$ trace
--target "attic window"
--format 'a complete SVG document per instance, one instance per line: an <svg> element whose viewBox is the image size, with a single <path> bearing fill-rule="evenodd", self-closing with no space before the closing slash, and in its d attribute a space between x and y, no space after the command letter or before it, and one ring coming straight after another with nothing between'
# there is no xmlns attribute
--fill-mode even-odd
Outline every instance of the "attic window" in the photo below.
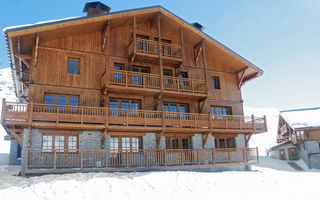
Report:
<svg viewBox="0 0 320 200"><path fill-rule="evenodd" d="M80 59L76 58L68 58L68 73L77 74L79 74L79 69Z"/></svg>

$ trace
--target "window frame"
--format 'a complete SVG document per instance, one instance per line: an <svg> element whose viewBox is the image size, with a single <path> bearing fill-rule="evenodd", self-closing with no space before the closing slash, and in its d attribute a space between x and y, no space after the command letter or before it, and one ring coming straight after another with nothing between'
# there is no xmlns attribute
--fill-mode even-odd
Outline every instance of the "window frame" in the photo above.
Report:
<svg viewBox="0 0 320 200"><path fill-rule="evenodd" d="M220 77L218 76L212 76L211 80L212 82L212 89L215 90L221 90Z"/></svg>
<svg viewBox="0 0 320 200"><path fill-rule="evenodd" d="M232 115L232 107L228 106L211 106L210 111L214 119L216 115L217 116L219 116L216 118L220 119L218 118L224 118L221 116ZM222 113L220 114L221 113L216 110L218 109L222 109ZM224 110L224 109L226 110L226 114L223 113L225 113ZM214 109L214 112L211 111Z"/></svg>
<svg viewBox="0 0 320 200"><path fill-rule="evenodd" d="M72 152L76 152L77 149L79 149L79 134L75 134L59 133L43 133L42 136L41 145L41 149L46 152L53 152L54 148L56 151L57 152L66 152L64 151ZM60 148L56 149L56 139L59 137L63 137L63 148ZM76 147L74 148L69 148L69 137L75 137L76 139ZM44 138L47 137L51 137L51 143L51 148L45 148L44 145ZM48 145L46 146L50 146L50 145ZM73 145L72 147L74 147Z"/></svg>
<svg viewBox="0 0 320 200"><path fill-rule="evenodd" d="M71 57L67 57L67 72L68 74L80 74L80 67L81 59L77 57L73 57L69 56ZM77 65L77 69L76 73L75 72L75 66L74 68L75 64L74 65L75 61L79 62L78 63ZM71 69L72 72L70 72L70 61L72 61L73 65L72 63L72 69L71 67L72 71Z"/></svg>
<svg viewBox="0 0 320 200"><path fill-rule="evenodd" d="M215 148L219 149L228 148L236 148L236 142L235 137L237 136L214 136L214 140ZM231 145L229 145L229 142L231 142Z"/></svg>
<svg viewBox="0 0 320 200"><path fill-rule="evenodd" d="M54 97L53 102L55 102L51 105L59 105L64 106L61 104L57 104L57 97L65 97L65 104L66 102L65 106L79 106L80 100L80 95L65 94L53 93L49 93L45 92L44 95L44 104L48 104L46 102L46 96L50 96L49 95ZM78 99L77 104L78 105L70 105L70 98L76 98ZM74 102L73 100L72 102Z"/></svg>
<svg viewBox="0 0 320 200"><path fill-rule="evenodd" d="M143 150L142 137L143 136L111 136L110 139L109 143L110 147L111 147L111 143L115 144L117 143L117 145L112 145L112 146L116 146L118 147L117 149L113 147L112 149L110 148L108 148L112 151L119 152L125 151L134 152L139 152L142 148ZM133 148L133 139L138 139L138 148ZM125 147L128 147L124 149L124 139L125 141L126 139L125 144L129 144L130 145ZM116 139L117 141L116 143L115 141ZM136 143L135 141L134 143ZM127 142L128 141L130 142Z"/></svg>
<svg viewBox="0 0 320 200"><path fill-rule="evenodd" d="M166 145L166 149L192 149L192 137L190 136L167 136L165 137ZM190 148L184 148L184 145L186 139L189 147Z"/></svg>

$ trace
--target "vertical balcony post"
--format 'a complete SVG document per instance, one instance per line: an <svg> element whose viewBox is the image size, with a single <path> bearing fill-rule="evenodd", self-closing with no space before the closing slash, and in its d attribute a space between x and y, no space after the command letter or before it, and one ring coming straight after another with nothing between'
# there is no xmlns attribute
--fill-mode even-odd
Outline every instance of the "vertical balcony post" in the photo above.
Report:
<svg viewBox="0 0 320 200"><path fill-rule="evenodd" d="M200 165L200 156L199 149L197 149L197 164Z"/></svg>
<svg viewBox="0 0 320 200"><path fill-rule="evenodd" d="M242 149L243 157L243 163L246 163L246 152L245 154L246 150L245 148Z"/></svg>
<svg viewBox="0 0 320 200"><path fill-rule="evenodd" d="M83 151L80 151L80 168L83 169Z"/></svg>
<svg viewBox="0 0 320 200"><path fill-rule="evenodd" d="M212 148L212 162L214 166L215 163L215 148Z"/></svg>
<svg viewBox="0 0 320 200"><path fill-rule="evenodd" d="M231 162L231 156L230 149L228 149L228 160L230 164Z"/></svg>
<svg viewBox="0 0 320 200"><path fill-rule="evenodd" d="M266 132L268 130L267 126L267 122L266 115L263 116L264 120L264 126Z"/></svg>
<svg viewBox="0 0 320 200"><path fill-rule="evenodd" d="M7 99L3 98L2 103L2 109L1 120L0 124L4 124L5 122L6 108L6 100Z"/></svg>
<svg viewBox="0 0 320 200"><path fill-rule="evenodd" d="M56 122L58 125L59 121L59 113L60 113L59 109L59 105L57 105L56 113L57 111L56 115L57 113L56 118Z"/></svg>
<svg viewBox="0 0 320 200"><path fill-rule="evenodd" d="M260 162L259 157L258 147L256 147L257 160L257 164L261 163Z"/></svg>
<svg viewBox="0 0 320 200"><path fill-rule="evenodd" d="M148 151L146 151L146 165L147 169L149 165L149 158Z"/></svg>
<svg viewBox="0 0 320 200"><path fill-rule="evenodd" d="M84 120L84 109L82 105L81 110L81 124L83 124Z"/></svg>
<svg viewBox="0 0 320 200"><path fill-rule="evenodd" d="M183 167L184 165L184 152L182 148L181 150L181 163Z"/></svg>
<svg viewBox="0 0 320 200"><path fill-rule="evenodd" d="M255 122L254 115L251 116L252 120L252 128L255 132L256 131Z"/></svg>
<svg viewBox="0 0 320 200"><path fill-rule="evenodd" d="M52 150L54 151L54 169L56 169L56 150Z"/></svg>
<svg viewBox="0 0 320 200"><path fill-rule="evenodd" d="M165 169L167 166L167 151L168 150L164 149L164 159Z"/></svg>
<svg viewBox="0 0 320 200"><path fill-rule="evenodd" d="M130 151L126 150L126 167L129 168L129 152Z"/></svg>

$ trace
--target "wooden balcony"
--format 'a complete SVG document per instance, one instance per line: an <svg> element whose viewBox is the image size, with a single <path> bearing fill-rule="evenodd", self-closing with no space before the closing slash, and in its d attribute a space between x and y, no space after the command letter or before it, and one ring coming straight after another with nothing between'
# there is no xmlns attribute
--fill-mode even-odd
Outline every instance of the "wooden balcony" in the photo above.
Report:
<svg viewBox="0 0 320 200"><path fill-rule="evenodd" d="M26 174L37 173L55 173L105 171L109 172L120 171L139 171L162 170L188 169L197 168L205 168L257 164L259 163L258 150L257 148L231 148L229 149L155 149L157 150L146 149L134 151L118 151L106 149L91 150L83 149L71 150L65 149L27 149L26 154Z"/></svg>
<svg viewBox="0 0 320 200"><path fill-rule="evenodd" d="M149 40L136 38L136 40L131 40L131 41L128 46L129 60L133 59L137 60L144 61L158 62L159 60L160 53L159 52L159 46L160 46L158 41ZM182 62L182 46L180 45L161 42L161 53L163 61L169 63L181 64Z"/></svg>
<svg viewBox="0 0 320 200"><path fill-rule="evenodd" d="M144 110L111 109L103 107L67 106L46 104L30 103L10 103L3 101L2 112L2 124L6 127L16 126L27 127L31 126L37 128L78 129L102 130L107 129L110 131L141 131L139 132L153 131L201 133L209 132L224 133L261 133L267 130L265 117L243 116L227 115L223 116L207 114L191 113L181 113L158 111Z"/></svg>
<svg viewBox="0 0 320 200"><path fill-rule="evenodd" d="M160 75L119 70L113 70L108 72L108 76L107 78L105 72L102 76L101 81L101 88L104 88L106 84L106 80L108 80L109 90L115 92L127 92L147 94L155 94L161 92L160 79L161 79ZM163 93L166 95L173 95L177 96L177 93L181 98L190 97L199 98L203 98L207 96L206 91L206 86L205 81L177 77L167 76L163 76Z"/></svg>

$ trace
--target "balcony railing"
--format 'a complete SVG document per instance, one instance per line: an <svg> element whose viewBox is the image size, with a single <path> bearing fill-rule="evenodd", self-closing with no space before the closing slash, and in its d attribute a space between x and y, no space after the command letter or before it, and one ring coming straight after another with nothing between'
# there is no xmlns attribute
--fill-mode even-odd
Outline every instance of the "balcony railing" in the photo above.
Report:
<svg viewBox="0 0 320 200"><path fill-rule="evenodd" d="M113 85L120 86L128 88L143 88L160 90L160 75L145 73L136 72L119 70L113 70L108 72L108 77L109 85ZM164 87L163 87L165 91L175 91L185 93L206 94L206 90L205 81L176 77L168 76L164 76L163 81ZM104 73L102 77L101 87L104 87L106 78Z"/></svg>
<svg viewBox="0 0 320 200"><path fill-rule="evenodd" d="M203 168L225 166L230 166L256 164L259 162L258 152L257 148L230 148L226 149L157 149L153 150L149 149L138 150L134 151L101 149L96 150L78 149L27 149L26 156L26 173L46 173L53 171L63 172L65 170L70 172L83 170L90 171L131 171L142 170L140 171L151 170L180 169L191 168Z"/></svg>
<svg viewBox="0 0 320 200"><path fill-rule="evenodd" d="M159 42L157 41L142 39L136 38L136 41L131 41L129 45L129 55L132 55L138 53L153 56L159 56ZM181 45L172 44L168 43L161 42L162 52L161 52L163 57L166 58L182 59L182 50Z"/></svg>
<svg viewBox="0 0 320 200"><path fill-rule="evenodd" d="M170 112L145 110L112 109L104 107L69 106L65 105L59 105L32 103L11 103L3 101L2 118L2 123L21 124L35 122L55 122L55 124L64 123L69 123L81 127L76 124L82 124L86 125L91 124L98 124L110 127L113 126L138 127L168 128L169 129L185 128L187 130L198 129L196 130L202 129L206 131L223 130L239 130L255 132L262 132L266 131L266 118L264 117L225 115L217 115L193 113L188 113Z"/></svg>

